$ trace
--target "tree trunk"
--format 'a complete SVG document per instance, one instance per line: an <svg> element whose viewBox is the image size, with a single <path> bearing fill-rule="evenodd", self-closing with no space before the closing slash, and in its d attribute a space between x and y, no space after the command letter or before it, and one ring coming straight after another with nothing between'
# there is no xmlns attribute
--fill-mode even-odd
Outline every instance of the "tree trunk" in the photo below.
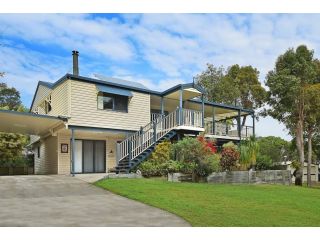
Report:
<svg viewBox="0 0 320 240"><path fill-rule="evenodd" d="M308 157L307 161L308 159L307 172L307 186L310 187L311 187L311 169L312 153L312 132L310 129L308 132Z"/></svg>
<svg viewBox="0 0 320 240"><path fill-rule="evenodd" d="M303 176L304 157L304 153L303 134L303 123L300 119L300 121L298 121L296 129L296 144L299 156L300 164L300 166L298 170L297 168L295 179L295 185L299 185L302 186Z"/></svg>
<svg viewBox="0 0 320 240"><path fill-rule="evenodd" d="M244 115L246 116L243 116L242 124L241 125L241 130L245 125L246 121L246 117L248 116Z"/></svg>

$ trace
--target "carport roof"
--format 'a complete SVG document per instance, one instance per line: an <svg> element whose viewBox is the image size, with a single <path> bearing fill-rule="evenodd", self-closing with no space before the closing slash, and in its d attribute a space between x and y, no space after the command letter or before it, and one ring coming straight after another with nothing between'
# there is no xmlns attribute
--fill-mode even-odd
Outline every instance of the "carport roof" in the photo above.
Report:
<svg viewBox="0 0 320 240"><path fill-rule="evenodd" d="M19 112L7 110L0 110L0 132L15 133L28 134L37 135L41 135L45 134L55 127L64 122L66 119L61 117L57 117L30 113L23 112Z"/></svg>

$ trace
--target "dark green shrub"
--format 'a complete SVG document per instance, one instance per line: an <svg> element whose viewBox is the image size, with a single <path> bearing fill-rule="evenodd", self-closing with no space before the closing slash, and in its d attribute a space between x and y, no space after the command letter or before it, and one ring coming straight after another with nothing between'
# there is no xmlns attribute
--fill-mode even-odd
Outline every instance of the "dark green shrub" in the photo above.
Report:
<svg viewBox="0 0 320 240"><path fill-rule="evenodd" d="M163 174L163 172L161 168L161 164L155 164L154 162L150 161L146 161L140 164L138 169L139 169L144 177L162 176Z"/></svg>
<svg viewBox="0 0 320 240"><path fill-rule="evenodd" d="M20 156L13 159L6 160L2 159L0 159L0 167L22 167L27 166L32 167L33 165L33 159L29 157Z"/></svg>
<svg viewBox="0 0 320 240"><path fill-rule="evenodd" d="M259 170L266 170L273 169L273 164L272 160L269 156L265 155L260 155L260 153L257 157L256 164L256 169Z"/></svg>

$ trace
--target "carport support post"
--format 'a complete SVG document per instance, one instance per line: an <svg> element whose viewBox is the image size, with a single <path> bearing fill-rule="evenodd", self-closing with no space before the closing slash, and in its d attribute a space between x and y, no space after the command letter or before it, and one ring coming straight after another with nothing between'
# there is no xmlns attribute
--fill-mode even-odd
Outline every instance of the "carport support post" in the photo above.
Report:
<svg viewBox="0 0 320 240"><path fill-rule="evenodd" d="M74 170L75 154L75 141L74 134L74 130L72 127L71 132L71 173L73 177L74 175Z"/></svg>

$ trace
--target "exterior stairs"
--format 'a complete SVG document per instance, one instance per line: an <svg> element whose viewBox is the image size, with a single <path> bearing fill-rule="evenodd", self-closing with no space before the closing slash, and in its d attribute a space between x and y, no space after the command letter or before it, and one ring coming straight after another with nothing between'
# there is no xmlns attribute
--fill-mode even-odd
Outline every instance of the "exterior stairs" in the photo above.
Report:
<svg viewBox="0 0 320 240"><path fill-rule="evenodd" d="M176 110L168 114L167 116L161 115L139 130L120 143L118 143L116 153L117 165L115 169L115 173L128 173L146 159L147 159L154 150L157 145L163 141L172 139L177 133L181 129L193 131L204 131L203 124L204 121L202 112L198 111L180 108L177 108Z"/></svg>
<svg viewBox="0 0 320 240"><path fill-rule="evenodd" d="M162 142L171 139L177 134L175 130L173 130L169 132L160 139L153 145L144 150L143 152L129 162L129 158L127 157L121 160L117 166L116 167L116 172L119 173L128 173L132 169L139 165L139 164L149 157L154 150L157 145Z"/></svg>

